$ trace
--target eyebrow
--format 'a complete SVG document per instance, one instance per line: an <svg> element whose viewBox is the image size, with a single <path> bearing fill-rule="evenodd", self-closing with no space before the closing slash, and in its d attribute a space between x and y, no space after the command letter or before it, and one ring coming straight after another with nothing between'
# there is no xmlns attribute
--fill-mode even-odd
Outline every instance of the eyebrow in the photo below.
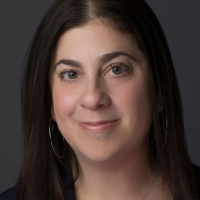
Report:
<svg viewBox="0 0 200 200"><path fill-rule="evenodd" d="M117 51L115 52L110 53L106 54L105 54L99 58L97 59L99 63L100 66L102 66L106 63L115 58L121 56L125 56L131 59L136 62L137 62L137 59L133 56L132 55L122 51ZM54 67L54 71L55 71L57 66L61 64L68 65L75 67L81 68L82 66L82 64L78 61L67 59L62 59L60 60L56 63Z"/></svg>

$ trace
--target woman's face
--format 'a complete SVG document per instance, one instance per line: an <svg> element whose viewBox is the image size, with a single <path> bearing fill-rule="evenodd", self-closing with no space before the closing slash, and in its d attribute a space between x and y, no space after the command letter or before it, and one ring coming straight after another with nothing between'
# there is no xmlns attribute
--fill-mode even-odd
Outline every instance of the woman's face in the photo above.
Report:
<svg viewBox="0 0 200 200"><path fill-rule="evenodd" d="M133 153L147 146L147 135L152 122L152 114L147 63L142 51L138 48L133 38L126 34L121 33L98 21L95 21L82 27L73 28L65 32L59 39L52 62L49 79L53 98L52 114L53 118L57 123L60 131L66 140L75 152L78 158L96 162L105 162L115 158Z"/></svg>

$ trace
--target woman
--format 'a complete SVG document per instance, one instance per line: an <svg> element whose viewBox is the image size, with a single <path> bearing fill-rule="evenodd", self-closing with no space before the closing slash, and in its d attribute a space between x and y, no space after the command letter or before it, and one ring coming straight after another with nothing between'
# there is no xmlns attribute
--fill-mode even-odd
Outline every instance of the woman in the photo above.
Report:
<svg viewBox="0 0 200 200"><path fill-rule="evenodd" d="M44 199L91 200L107 199L111 200L142 199L172 199L179 200L198 199L199 179L199 168L191 164L184 139L184 132L182 116L182 106L176 76L168 47L161 27L155 15L146 3L142 0L57 0L48 11L37 30L29 50L22 86L22 118L24 138L24 150L22 168L15 188L9 190L0 195L1 199L21 199L40 200Z"/></svg>

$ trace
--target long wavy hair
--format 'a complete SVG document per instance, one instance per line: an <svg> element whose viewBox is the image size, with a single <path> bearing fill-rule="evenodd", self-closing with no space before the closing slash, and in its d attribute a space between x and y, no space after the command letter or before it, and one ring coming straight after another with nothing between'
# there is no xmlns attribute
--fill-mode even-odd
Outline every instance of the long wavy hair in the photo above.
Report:
<svg viewBox="0 0 200 200"><path fill-rule="evenodd" d="M52 99L49 82L49 74L51 59L58 40L63 33L72 28L86 25L89 21L99 19L105 21L117 31L130 34L135 38L139 47L143 52L148 62L150 81L152 107L154 116L150 132L150 145L159 169L175 200L195 199L196 195L196 185L193 173L192 165L189 157L184 134L183 115L182 104L176 75L167 42L161 26L157 18L152 10L144 0L56 0L45 15L40 24L31 42L26 59L26 63L22 77L21 90L22 120L23 142L23 160L20 173L16 185L17 186L16 199L25 200L64 200L64 191L69 187L73 186L79 175L78 161L72 148L68 145L67 140L63 143L61 134L56 126L54 128L54 134L56 138L54 141L54 146L61 156L64 147L64 157L61 159L57 158L52 149L49 136L49 123L51 116ZM60 173L61 168L72 178L68 185L63 185ZM160 100L164 103L164 108L158 114L157 109ZM72 177L71 168L72 162L74 167L74 177ZM167 139L164 149L163 147L166 137L167 130Z"/></svg>

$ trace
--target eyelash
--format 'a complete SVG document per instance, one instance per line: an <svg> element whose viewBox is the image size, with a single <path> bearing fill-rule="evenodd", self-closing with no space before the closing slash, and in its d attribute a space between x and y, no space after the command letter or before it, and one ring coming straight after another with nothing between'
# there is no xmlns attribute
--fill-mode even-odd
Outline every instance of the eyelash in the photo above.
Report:
<svg viewBox="0 0 200 200"><path fill-rule="evenodd" d="M131 71L129 66L126 64L119 62L118 63L114 63L110 65L108 72L114 68L115 67L121 67L125 69L125 70L122 74L116 75L111 75L115 78L120 77L124 75L128 72L130 73L130 71ZM74 72L78 73L77 71L73 70L65 70L61 72L58 74L58 77L62 80L64 80L64 76L65 74L70 72ZM77 78L73 79L65 79L65 81L70 82L76 81Z"/></svg>

